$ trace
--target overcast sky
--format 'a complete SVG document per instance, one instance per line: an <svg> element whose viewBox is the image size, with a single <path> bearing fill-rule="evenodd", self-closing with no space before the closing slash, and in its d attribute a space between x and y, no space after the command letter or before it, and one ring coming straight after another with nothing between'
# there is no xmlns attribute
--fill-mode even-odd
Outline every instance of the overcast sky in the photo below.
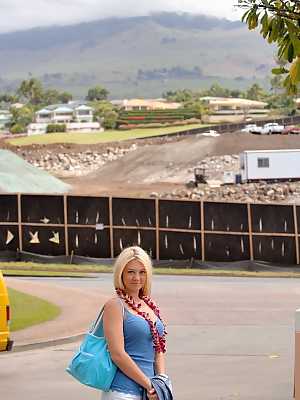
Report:
<svg viewBox="0 0 300 400"><path fill-rule="evenodd" d="M129 16L144 15L158 11L176 11L183 12L200 13L222 17L234 20L239 19L240 11L235 11L233 5L237 3L237 0L24 0L0 0L0 32L14 31L29 28L56 24L61 25L93 20L114 16Z"/></svg>

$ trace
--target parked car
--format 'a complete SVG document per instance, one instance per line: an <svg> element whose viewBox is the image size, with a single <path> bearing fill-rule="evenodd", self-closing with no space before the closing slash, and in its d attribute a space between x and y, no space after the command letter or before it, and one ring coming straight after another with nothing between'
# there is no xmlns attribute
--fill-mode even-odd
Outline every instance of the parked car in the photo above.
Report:
<svg viewBox="0 0 300 400"><path fill-rule="evenodd" d="M300 134L300 127L294 126L287 126L282 132L283 135L292 134Z"/></svg>
<svg viewBox="0 0 300 400"><path fill-rule="evenodd" d="M204 132L200 135L205 136L217 137L221 135L217 132L218 131L213 130L208 130L210 131Z"/></svg>
<svg viewBox="0 0 300 400"><path fill-rule="evenodd" d="M267 134L282 133L284 129L284 126L274 122L275 123L269 123L265 124L261 130L261 134Z"/></svg>
<svg viewBox="0 0 300 400"><path fill-rule="evenodd" d="M1 270L0 272L0 351L10 351L13 345L13 341L10 338L9 324L10 320L10 307L8 293L4 279Z"/></svg>
<svg viewBox="0 0 300 400"><path fill-rule="evenodd" d="M255 130L259 127L255 124L250 124L246 125L242 130L241 128L241 132L250 133L252 133L252 130L256 131Z"/></svg>
<svg viewBox="0 0 300 400"><path fill-rule="evenodd" d="M255 134L261 134L262 132L263 127L261 126L253 125L251 128L250 133Z"/></svg>

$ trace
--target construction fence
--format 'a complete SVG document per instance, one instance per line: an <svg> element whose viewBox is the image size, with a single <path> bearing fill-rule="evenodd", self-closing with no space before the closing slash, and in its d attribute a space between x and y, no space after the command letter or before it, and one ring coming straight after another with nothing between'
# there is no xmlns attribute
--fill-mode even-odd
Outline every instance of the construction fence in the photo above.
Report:
<svg viewBox="0 0 300 400"><path fill-rule="evenodd" d="M229 133L237 131L243 129L248 122L243 122L239 123L226 123L207 126L197 128L193 128L188 130L180 131L172 133L168 133L160 136L160 137L167 136L187 136L204 133L211 129L219 133ZM300 118L299 114L294 116L278 118L259 119L259 120L254 119L249 123L254 123L258 126L262 126L267 123L274 122L284 125L295 125L300 124ZM144 139L143 137L139 139ZM138 138L134 140L139 140Z"/></svg>
<svg viewBox="0 0 300 400"><path fill-rule="evenodd" d="M191 260L225 262L253 260L292 265L299 264L299 244L300 206L292 205L213 202L205 201L128 198L62 195L0 194L0 252L25 252L47 256L83 257L101 259L115 258L126 246L137 245L142 247L156 260Z"/></svg>

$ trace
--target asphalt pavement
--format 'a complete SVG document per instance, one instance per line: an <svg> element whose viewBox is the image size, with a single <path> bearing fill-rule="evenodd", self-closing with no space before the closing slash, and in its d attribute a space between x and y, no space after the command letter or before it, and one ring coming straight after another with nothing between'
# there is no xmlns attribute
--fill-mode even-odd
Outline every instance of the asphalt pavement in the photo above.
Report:
<svg viewBox="0 0 300 400"><path fill-rule="evenodd" d="M167 359L168 373L172 377L177 399L184 400L204 399L209 400L291 400L293 389L294 339L294 314L300 303L300 290L299 279L289 279L197 277L154 276L153 296L158 302L168 322L168 348ZM62 343L58 345L26 351L0 355L0 367L1 397L11 400L18 400L24 396L33 400L66 399L99 399L98 392L80 385L63 371L79 343ZM112 293L111 284L112 275L102 275L95 279L19 279L20 284L25 287L29 284L47 285L54 290L70 290L75 296L72 301L75 307L83 292L95 299L106 298Z"/></svg>

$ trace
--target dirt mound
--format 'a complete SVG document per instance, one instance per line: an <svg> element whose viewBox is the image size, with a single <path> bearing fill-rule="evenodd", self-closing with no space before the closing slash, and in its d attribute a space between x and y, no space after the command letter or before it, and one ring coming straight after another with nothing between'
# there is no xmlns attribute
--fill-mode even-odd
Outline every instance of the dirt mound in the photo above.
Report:
<svg viewBox="0 0 300 400"><path fill-rule="evenodd" d="M164 192L182 188L189 179L193 179L192 168L202 160L207 157L238 154L245 150L300 148L300 137L296 135L285 136L277 135L255 135L236 132L238 133L224 134L218 137L207 137L200 135L178 139L164 143L147 143L143 146L139 146L137 150L126 155L122 158L106 165L83 179L70 178L66 181L72 183L75 192L120 195L147 196L153 192Z"/></svg>
<svg viewBox="0 0 300 400"><path fill-rule="evenodd" d="M73 186L72 192L74 193L122 196L148 196L153 192L160 193L184 188L186 182L193 178L193 167L203 160L208 157L238 154L245 150L280 149L300 148L300 135L256 135L237 132L222 135L218 137L207 137L200 135L185 137L172 136L168 137L160 137L138 140L133 140L114 143L103 143L96 145L78 145L62 144L47 146L28 146L20 148L14 148L15 152L22 156L28 161L32 162L50 150L54 153L73 153L86 151L103 153L110 147L116 146L124 148L128 148L136 143L137 149L116 160L107 163L87 176L82 177L73 175L63 180Z"/></svg>

